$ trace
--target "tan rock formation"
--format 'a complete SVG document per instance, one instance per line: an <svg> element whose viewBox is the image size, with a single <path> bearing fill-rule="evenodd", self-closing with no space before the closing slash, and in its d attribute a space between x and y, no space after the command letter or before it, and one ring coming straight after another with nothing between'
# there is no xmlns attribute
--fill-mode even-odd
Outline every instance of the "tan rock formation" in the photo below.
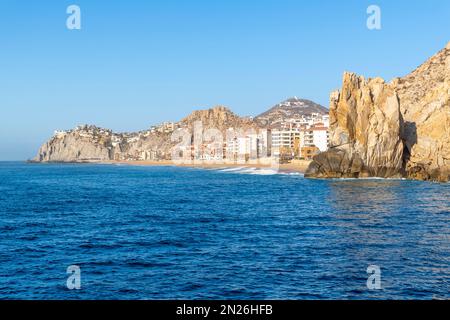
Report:
<svg viewBox="0 0 450 320"><path fill-rule="evenodd" d="M87 136L85 130L75 130L73 131L56 134L38 150L38 154L33 161L42 162L65 162L88 161L102 161L109 160L111 156L110 140L107 135L103 136Z"/></svg>
<svg viewBox="0 0 450 320"><path fill-rule="evenodd" d="M410 74L397 81L397 90L401 104L401 111L405 122L403 133L406 149L406 171L408 177L425 180L431 180L448 181L450 172L450 42L447 47L434 56Z"/></svg>
<svg viewBox="0 0 450 320"><path fill-rule="evenodd" d="M366 80L351 73L344 74L342 91L331 93L330 110L330 151L317 155L305 175L309 177L405 177L414 179L448 181L450 170L450 44L406 77L397 79L388 84L379 78Z"/></svg>
<svg viewBox="0 0 450 320"><path fill-rule="evenodd" d="M241 117L237 115L227 108L223 106L217 106L207 110L201 110L195 111L185 118L179 123L183 126L193 130L193 124L200 121L202 124L204 129L214 128L219 130L223 133L229 128L238 128L245 129L257 126L251 119Z"/></svg>
<svg viewBox="0 0 450 320"><path fill-rule="evenodd" d="M369 176L386 177L397 177L402 169L403 161L403 144L400 136L401 126L401 118L398 98L394 89L391 85L385 84L383 80L378 78L366 80L351 73L344 73L342 92L332 92L330 102L330 151L323 153L316 157L307 174L309 177L314 169L315 177L365 177Z"/></svg>

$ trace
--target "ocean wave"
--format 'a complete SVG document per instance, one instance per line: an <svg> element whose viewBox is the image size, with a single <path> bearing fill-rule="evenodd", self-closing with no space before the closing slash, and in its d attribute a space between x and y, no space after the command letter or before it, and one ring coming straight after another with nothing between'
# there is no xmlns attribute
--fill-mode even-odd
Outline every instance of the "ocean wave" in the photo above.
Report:
<svg viewBox="0 0 450 320"><path fill-rule="evenodd" d="M282 171L272 168L267 168L245 167L237 167L235 168L229 168L217 170L217 171L227 173L239 174L258 175L278 175L299 176L303 176L303 174L298 172L290 172Z"/></svg>
<svg viewBox="0 0 450 320"><path fill-rule="evenodd" d="M295 176L304 177L304 173L296 172L280 172L278 173L282 175Z"/></svg>
<svg viewBox="0 0 450 320"><path fill-rule="evenodd" d="M234 167L232 168L218 169L218 171L223 172L232 172L241 171L247 169L246 167L236 167L234 168Z"/></svg>
<svg viewBox="0 0 450 320"><path fill-rule="evenodd" d="M252 169L245 170L241 173L247 174L262 175L275 175L280 173L277 170L273 169L262 169L250 168Z"/></svg>

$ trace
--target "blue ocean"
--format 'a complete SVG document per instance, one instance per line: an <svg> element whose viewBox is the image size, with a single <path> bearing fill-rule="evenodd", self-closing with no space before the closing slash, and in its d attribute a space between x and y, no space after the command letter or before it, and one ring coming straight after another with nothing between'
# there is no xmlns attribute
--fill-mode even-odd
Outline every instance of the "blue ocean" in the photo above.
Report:
<svg viewBox="0 0 450 320"><path fill-rule="evenodd" d="M308 180L298 174L280 173L254 169L204 169L169 167L147 167L111 165L31 164L16 162L2 162L0 166L0 299L450 299L450 184L444 184L399 180ZM76 265L80 270L80 289L69 290L67 267ZM367 267L378 266L381 288L369 288Z"/></svg>

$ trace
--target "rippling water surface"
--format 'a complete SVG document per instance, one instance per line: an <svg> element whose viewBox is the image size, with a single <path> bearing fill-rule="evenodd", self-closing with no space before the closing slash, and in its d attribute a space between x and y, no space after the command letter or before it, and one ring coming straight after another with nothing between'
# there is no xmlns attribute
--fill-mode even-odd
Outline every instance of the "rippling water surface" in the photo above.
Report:
<svg viewBox="0 0 450 320"><path fill-rule="evenodd" d="M396 180L308 180L299 175L279 174L249 170L210 170L164 167L142 167L95 165L34 165L19 163L0 163L0 299L319 299L378 299L382 298L417 299L450 299L450 185ZM367 290L368 265L378 265L381 269L382 290ZM71 265L81 266L81 290L68 290L66 268Z"/></svg>

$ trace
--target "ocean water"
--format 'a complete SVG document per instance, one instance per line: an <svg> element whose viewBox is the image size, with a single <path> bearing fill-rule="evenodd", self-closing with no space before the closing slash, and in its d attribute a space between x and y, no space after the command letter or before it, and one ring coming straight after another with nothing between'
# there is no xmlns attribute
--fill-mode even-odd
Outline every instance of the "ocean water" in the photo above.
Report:
<svg viewBox="0 0 450 320"><path fill-rule="evenodd" d="M261 171L246 168L213 170L167 167L144 167L101 165L47 165L16 163L0 163L0 299L450 299L450 184L443 184L396 180L308 180L297 174L277 174L269 170ZM68 290L67 285L67 266L78 265L81 271L81 290ZM368 265L380 266L381 289L371 290L367 288Z"/></svg>

